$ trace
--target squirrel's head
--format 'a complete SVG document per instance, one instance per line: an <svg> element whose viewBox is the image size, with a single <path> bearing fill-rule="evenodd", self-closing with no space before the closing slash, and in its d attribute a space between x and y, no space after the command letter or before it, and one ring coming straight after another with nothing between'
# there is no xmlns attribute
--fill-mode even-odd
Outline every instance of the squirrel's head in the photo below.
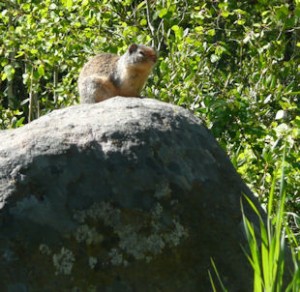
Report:
<svg viewBox="0 0 300 292"><path fill-rule="evenodd" d="M157 54L155 50L153 48L149 47L143 45L131 44L128 49L128 51L127 53L129 58L130 63L135 64L141 63L142 64L147 64L147 63L152 66L156 63L157 59Z"/></svg>

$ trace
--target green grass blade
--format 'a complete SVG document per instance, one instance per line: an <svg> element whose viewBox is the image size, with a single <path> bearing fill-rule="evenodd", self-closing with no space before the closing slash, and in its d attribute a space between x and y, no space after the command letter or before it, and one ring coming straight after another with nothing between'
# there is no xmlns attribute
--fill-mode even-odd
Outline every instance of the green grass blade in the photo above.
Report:
<svg viewBox="0 0 300 292"><path fill-rule="evenodd" d="M218 271L214 262L212 258L211 259L211 263L213 267L215 273L217 277L219 283L221 287L221 290L224 292L228 292L228 291L224 285L222 281ZM209 271L209 275L210 279L214 292L217 291L216 289L211 275Z"/></svg>
<svg viewBox="0 0 300 292"><path fill-rule="evenodd" d="M211 274L210 271L208 271L209 277L213 292L217 292L217 289L216 288Z"/></svg>

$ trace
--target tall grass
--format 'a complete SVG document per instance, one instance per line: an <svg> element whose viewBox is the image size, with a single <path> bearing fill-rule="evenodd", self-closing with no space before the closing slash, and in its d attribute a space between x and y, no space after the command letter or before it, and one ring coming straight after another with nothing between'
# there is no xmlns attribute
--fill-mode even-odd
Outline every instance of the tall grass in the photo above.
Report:
<svg viewBox="0 0 300 292"><path fill-rule="evenodd" d="M260 230L257 234L253 225L247 218L242 207L244 227L248 242L250 251L247 257L253 269L254 277L253 291L257 292L290 291L300 292L300 271L299 269L297 255L292 251L294 266L294 272L288 288L284 286L285 269L287 259L286 254L286 237L296 240L295 239L287 224L287 220L285 214L286 188L285 187L285 149L284 149L281 168L279 169L281 173L279 185L279 197L277 201L277 206L274 213L275 195L275 188L277 180L277 173L274 174L268 202L267 213L268 216L266 224L254 204L247 197L245 198L259 218ZM257 239L259 237L259 243Z"/></svg>
<svg viewBox="0 0 300 292"><path fill-rule="evenodd" d="M300 283L299 254L292 250L292 256L294 267L294 271L287 271L286 245L286 238L292 239L296 245L297 240L289 228L285 214L286 189L284 184L285 172L284 166L285 162L285 150L284 150L281 168L276 171L281 171L279 186L279 198L275 201L275 189L278 173L274 174L268 202L267 213L268 216L267 221L263 220L261 214L251 200L245 196L246 200L258 217L259 221L259 229L255 228L253 224L247 219L242 205L242 211L244 228L250 251L245 253L253 269L254 276L253 287L253 292L278 292L285 291L300 292ZM216 267L212 261L213 268L223 292L227 291L222 282ZM213 291L217 291L209 271L209 275ZM285 277L290 278L290 283L285 283ZM286 274L291 272L290 277Z"/></svg>

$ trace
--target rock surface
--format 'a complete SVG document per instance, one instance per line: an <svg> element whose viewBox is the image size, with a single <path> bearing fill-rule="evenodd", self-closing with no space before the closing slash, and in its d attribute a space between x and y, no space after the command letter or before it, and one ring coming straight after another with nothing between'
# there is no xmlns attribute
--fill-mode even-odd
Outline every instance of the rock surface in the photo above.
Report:
<svg viewBox="0 0 300 292"><path fill-rule="evenodd" d="M241 247L246 245L241 224L242 218L240 208L242 193L246 194L259 206L213 137L197 118L182 108L154 100L116 97L97 104L75 106L53 112L21 128L0 132L0 291L211 291L208 270L214 274L211 264L211 257L215 263L228 291L252 291L252 273ZM245 203L246 213L249 219L254 220L254 216Z"/></svg>

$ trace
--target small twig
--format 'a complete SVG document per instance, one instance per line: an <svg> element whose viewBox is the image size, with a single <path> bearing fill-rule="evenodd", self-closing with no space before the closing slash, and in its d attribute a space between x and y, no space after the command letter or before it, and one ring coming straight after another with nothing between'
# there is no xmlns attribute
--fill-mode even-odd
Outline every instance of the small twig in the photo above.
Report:
<svg viewBox="0 0 300 292"><path fill-rule="evenodd" d="M152 37L154 43L155 42L154 40L155 36L155 29L152 24L150 18L150 1L148 0L146 0L146 6L147 14L146 12L147 18L148 26L151 32ZM153 42L152 46L156 44L155 43L154 44Z"/></svg>

